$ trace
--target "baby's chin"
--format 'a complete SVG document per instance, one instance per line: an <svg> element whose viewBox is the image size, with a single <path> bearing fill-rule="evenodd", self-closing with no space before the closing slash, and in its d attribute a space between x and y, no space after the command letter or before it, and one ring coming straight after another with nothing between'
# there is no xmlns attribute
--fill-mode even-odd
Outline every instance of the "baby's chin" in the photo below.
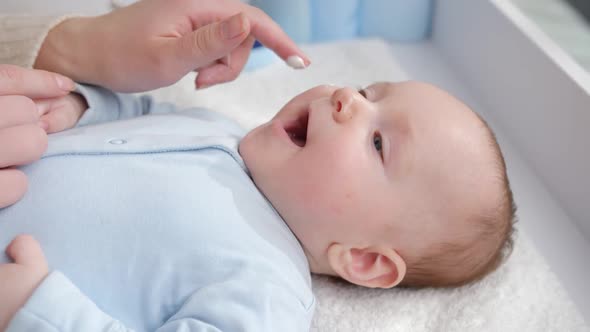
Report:
<svg viewBox="0 0 590 332"><path fill-rule="evenodd" d="M250 177L257 186L259 190L263 191L265 182L269 182L269 177L272 177L272 167L274 163L273 153L274 149L272 145L272 137L268 137L268 127L271 121L269 121L249 131L240 141L238 147L238 152L244 162Z"/></svg>
<svg viewBox="0 0 590 332"><path fill-rule="evenodd" d="M260 127L256 127L245 135L240 141L238 147L238 153L242 158L248 170L251 171L251 164L255 157L254 153L255 144L255 140L256 130Z"/></svg>

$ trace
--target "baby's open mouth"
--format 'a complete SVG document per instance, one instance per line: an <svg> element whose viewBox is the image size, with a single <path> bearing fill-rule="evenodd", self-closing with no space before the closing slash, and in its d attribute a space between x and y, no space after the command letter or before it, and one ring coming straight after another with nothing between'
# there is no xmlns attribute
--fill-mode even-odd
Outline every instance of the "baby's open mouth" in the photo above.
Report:
<svg viewBox="0 0 590 332"><path fill-rule="evenodd" d="M309 116L309 112L305 111L293 122L289 123L285 126L285 130L293 143L301 147L305 146L307 139L307 133Z"/></svg>

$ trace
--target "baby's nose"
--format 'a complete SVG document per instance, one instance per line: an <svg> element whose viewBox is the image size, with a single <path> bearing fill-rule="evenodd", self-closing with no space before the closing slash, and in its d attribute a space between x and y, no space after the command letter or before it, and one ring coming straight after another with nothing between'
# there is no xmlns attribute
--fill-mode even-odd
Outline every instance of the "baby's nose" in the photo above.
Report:
<svg viewBox="0 0 590 332"><path fill-rule="evenodd" d="M357 93L354 89L347 87L336 90L332 95L331 101L333 108L333 116L336 121L341 123L350 120L353 116L353 105L355 101L355 94Z"/></svg>

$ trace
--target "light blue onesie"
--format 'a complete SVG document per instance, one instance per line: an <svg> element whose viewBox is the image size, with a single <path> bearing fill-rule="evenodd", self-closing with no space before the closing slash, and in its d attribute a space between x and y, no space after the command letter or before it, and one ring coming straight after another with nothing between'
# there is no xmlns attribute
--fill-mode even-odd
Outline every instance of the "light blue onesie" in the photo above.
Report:
<svg viewBox="0 0 590 332"><path fill-rule="evenodd" d="M89 107L77 128L50 136L48 151L41 161L22 168L29 177L29 190L23 199L15 205L0 210L0 248L5 248L18 233L30 233L40 242L48 260L51 272L12 321L8 331L230 331L281 332L309 330L315 303L311 288L310 273L305 255L295 236L251 180L236 148L245 131L219 114L200 109L190 109L177 113L171 104L157 104L147 97L136 98L115 94L100 88L79 86L78 91L86 97ZM8 262L8 258L0 254L0 263Z"/></svg>

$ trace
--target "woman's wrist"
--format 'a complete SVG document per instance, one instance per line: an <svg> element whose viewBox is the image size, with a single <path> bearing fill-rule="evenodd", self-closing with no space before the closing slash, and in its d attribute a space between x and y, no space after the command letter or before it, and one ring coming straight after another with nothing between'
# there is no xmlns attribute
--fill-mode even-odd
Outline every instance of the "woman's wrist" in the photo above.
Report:
<svg viewBox="0 0 590 332"><path fill-rule="evenodd" d="M91 82L92 74L92 70L97 66L94 64L95 58L89 46L92 42L91 29L89 25L94 18L90 17L73 17L65 20L58 24L50 30L43 42L33 65L34 68L59 73L80 82Z"/></svg>

